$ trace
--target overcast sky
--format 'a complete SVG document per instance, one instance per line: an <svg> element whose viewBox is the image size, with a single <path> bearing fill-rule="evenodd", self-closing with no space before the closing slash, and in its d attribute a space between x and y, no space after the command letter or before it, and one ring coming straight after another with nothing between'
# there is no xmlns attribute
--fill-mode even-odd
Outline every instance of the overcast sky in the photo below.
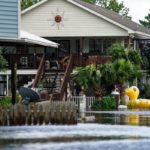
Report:
<svg viewBox="0 0 150 150"><path fill-rule="evenodd" d="M126 7L128 7L130 10L129 14L132 16L132 20L138 22L139 24L139 19L142 19L143 21L144 17L148 14L150 7L150 0L118 0L119 2L123 1Z"/></svg>

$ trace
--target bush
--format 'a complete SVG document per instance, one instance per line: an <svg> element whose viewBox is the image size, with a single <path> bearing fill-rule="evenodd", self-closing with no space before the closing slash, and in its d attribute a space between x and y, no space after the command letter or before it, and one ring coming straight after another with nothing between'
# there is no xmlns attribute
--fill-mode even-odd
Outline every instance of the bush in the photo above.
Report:
<svg viewBox="0 0 150 150"><path fill-rule="evenodd" d="M0 107L7 107L11 106L11 97L7 96L6 96L0 99Z"/></svg>
<svg viewBox="0 0 150 150"><path fill-rule="evenodd" d="M116 105L115 101L116 101L114 97L110 96L106 97L103 97L102 100L95 100L97 101L93 104L92 109L93 110L97 111L100 110L115 110L116 109Z"/></svg>

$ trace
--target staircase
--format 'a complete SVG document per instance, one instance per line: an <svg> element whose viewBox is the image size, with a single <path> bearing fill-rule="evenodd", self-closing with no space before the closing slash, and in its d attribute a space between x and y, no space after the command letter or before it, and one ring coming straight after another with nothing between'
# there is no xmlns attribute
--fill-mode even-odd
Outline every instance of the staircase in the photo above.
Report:
<svg viewBox="0 0 150 150"><path fill-rule="evenodd" d="M46 71L45 70L44 78L47 82L48 81L44 88L46 88L49 94L56 93L60 93L61 83L62 79L63 81L64 75L64 71L56 71L58 72L51 70L50 72Z"/></svg>
<svg viewBox="0 0 150 150"><path fill-rule="evenodd" d="M67 87L70 80L70 75L72 71L75 66L84 66L93 63L97 64L101 64L106 62L112 58L108 57L103 57L99 56L93 57L88 56L76 55L71 54L69 57L69 62L68 60L67 68L63 71L64 70L60 70L56 67L51 69L45 69L45 56L43 55L41 62L39 66L38 71L36 75L33 83L32 88L36 88L39 82L40 81L44 79L47 83L48 80L48 83L44 85L44 89L46 89L47 93L49 98L45 100L51 100L55 101L66 100L67 92Z"/></svg>

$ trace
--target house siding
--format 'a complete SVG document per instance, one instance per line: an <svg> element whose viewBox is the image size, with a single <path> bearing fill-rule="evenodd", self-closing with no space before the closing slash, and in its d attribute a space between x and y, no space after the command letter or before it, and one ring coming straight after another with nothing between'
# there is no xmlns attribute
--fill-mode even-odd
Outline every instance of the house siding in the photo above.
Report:
<svg viewBox="0 0 150 150"><path fill-rule="evenodd" d="M128 36L128 32L125 30L93 14L74 5L70 3L65 0L49 0L49 1L22 15L21 27L22 29L40 36L45 37L78 37L82 36L87 37L94 37L115 36ZM59 29L58 29L56 24L55 23L54 18L57 14L57 10L59 10L59 14L62 16L64 13L64 18L61 24Z"/></svg>
<svg viewBox="0 0 150 150"><path fill-rule="evenodd" d="M20 1L18 0L0 0L0 38L18 38L19 34L19 8L18 8Z"/></svg>

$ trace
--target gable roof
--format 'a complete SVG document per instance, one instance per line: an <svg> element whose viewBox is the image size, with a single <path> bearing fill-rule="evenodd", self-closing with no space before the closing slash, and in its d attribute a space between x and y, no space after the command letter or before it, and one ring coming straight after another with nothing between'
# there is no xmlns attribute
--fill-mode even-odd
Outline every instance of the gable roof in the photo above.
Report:
<svg viewBox="0 0 150 150"><path fill-rule="evenodd" d="M81 0L65 0L77 6L94 14L114 24L115 24L131 33L143 34L147 36L150 36L150 29L147 28L127 18L122 16L119 14L113 11L107 9L100 6L88 3ZM33 5L30 7L22 11L22 14L24 14L39 6L48 1L49 0L43 0L37 3L38 4Z"/></svg>

